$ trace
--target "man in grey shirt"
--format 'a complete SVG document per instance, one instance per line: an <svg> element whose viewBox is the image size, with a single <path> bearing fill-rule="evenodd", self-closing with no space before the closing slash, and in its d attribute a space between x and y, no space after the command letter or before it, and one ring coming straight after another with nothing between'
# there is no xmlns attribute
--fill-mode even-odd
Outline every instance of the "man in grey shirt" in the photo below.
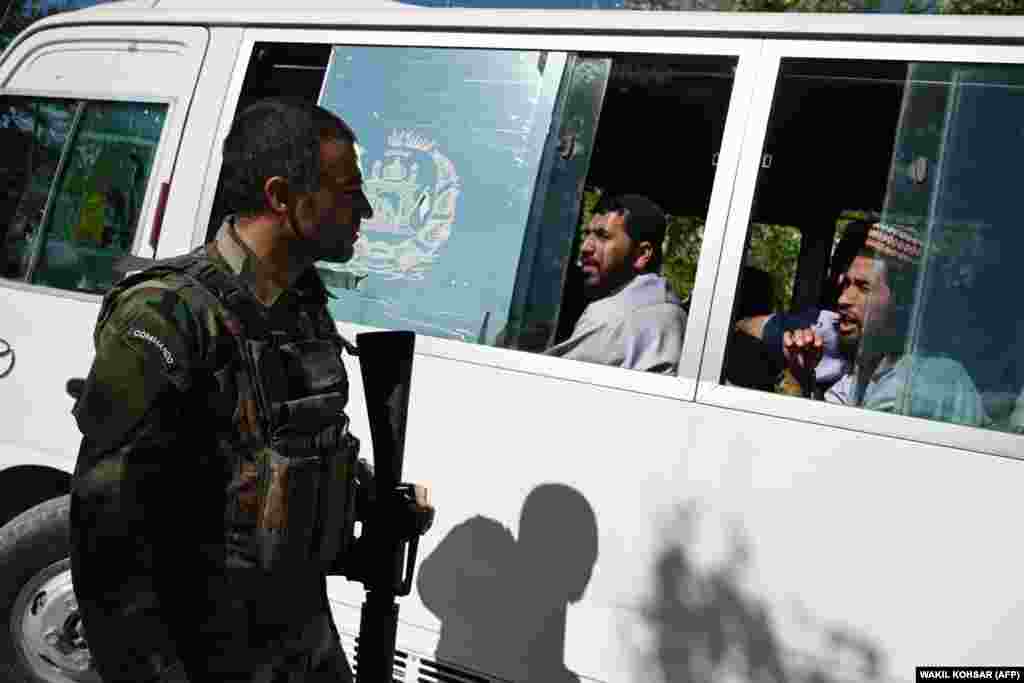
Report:
<svg viewBox="0 0 1024 683"><path fill-rule="evenodd" d="M665 214L654 202L640 195L631 194L600 201L589 224L584 230L580 258L588 304L568 339L546 350L548 355L663 374L674 375L678 369L687 318L680 300L664 277L659 275L666 228Z"/></svg>
<svg viewBox="0 0 1024 683"><path fill-rule="evenodd" d="M839 283L838 317L835 324L840 350L852 363L847 373L824 394L825 401L953 423L980 426L988 421L979 395L971 378L963 366L953 359L906 351L916 275L923 245L907 227L876 224L869 229L865 246L852 261ZM814 369L822 352L822 337L812 327L784 333L784 353L791 370L798 378Z"/></svg>

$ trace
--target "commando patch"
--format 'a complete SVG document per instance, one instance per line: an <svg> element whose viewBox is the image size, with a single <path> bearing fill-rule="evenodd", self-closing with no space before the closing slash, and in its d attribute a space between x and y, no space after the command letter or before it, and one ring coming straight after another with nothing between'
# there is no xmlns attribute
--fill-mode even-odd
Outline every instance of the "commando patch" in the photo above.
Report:
<svg viewBox="0 0 1024 683"><path fill-rule="evenodd" d="M150 333L138 328L134 328L129 332L129 336L143 340L153 345L160 351L165 363L168 368L174 367L176 362L173 355L162 341Z"/></svg>

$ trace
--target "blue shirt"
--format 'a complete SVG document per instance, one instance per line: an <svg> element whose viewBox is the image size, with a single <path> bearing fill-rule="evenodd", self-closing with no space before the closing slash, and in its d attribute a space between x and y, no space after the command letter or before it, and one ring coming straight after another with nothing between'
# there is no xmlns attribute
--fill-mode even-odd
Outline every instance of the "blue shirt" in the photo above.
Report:
<svg viewBox="0 0 1024 683"><path fill-rule="evenodd" d="M973 426L982 426L988 421L981 399L970 376L959 362L943 357L927 357L906 353L895 362L883 361L864 387L862 399L857 398L857 381L855 373L846 374L825 393L825 401L847 405L858 405L873 410Z"/></svg>

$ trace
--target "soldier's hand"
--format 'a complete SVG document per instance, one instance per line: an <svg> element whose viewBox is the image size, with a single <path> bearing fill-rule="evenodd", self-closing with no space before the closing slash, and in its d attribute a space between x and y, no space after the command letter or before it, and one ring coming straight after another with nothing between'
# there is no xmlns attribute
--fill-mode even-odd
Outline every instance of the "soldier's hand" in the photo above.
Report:
<svg viewBox="0 0 1024 683"><path fill-rule="evenodd" d="M428 488L418 484L401 484L398 489L403 508L400 513L402 520L400 524L402 536L407 539L424 534L432 526L435 514L435 509L431 503Z"/></svg>
<svg viewBox="0 0 1024 683"><path fill-rule="evenodd" d="M429 530L433 523L435 515L435 508L431 503L429 489L425 486L418 484L413 484L415 510L418 523L418 534L422 534Z"/></svg>

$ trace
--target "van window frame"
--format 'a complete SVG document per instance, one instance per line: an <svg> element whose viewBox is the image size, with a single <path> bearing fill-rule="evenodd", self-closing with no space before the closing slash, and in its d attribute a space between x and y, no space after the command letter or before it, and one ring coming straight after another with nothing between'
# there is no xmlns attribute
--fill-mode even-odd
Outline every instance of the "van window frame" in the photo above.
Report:
<svg viewBox="0 0 1024 683"><path fill-rule="evenodd" d="M150 171L129 253L134 256L149 256L141 252L147 246L152 226L153 212L159 191L160 182L157 182L157 171L165 161L163 157L171 143L169 138L172 119L180 100L179 96L156 96L152 94L134 95L126 92L106 93L25 89L20 88L3 90L4 96L42 99L63 99L86 105L93 103L120 102L134 104L154 104L166 106L165 120L158 141L152 170ZM101 301L103 294L59 288L24 280L0 278L0 286L90 302ZM65 143L64 152L68 151L77 139L72 134ZM61 177L55 177L51 191L62 182Z"/></svg>
<svg viewBox="0 0 1024 683"><path fill-rule="evenodd" d="M56 23L30 30L5 50L0 63L0 85L6 94L36 97L51 97L81 101L139 102L166 105L167 109L153 165L148 178L131 251L132 255L150 257L150 253L141 253L149 240L161 184L172 180L198 80L206 65L205 60L211 39L209 27L192 25L159 25L144 23L123 23L71 25ZM68 46L93 45L148 45L162 43L182 48L175 54L186 78L169 81L151 78L151 74L136 74L112 85L108 78L103 86L97 86L89 79L64 78L56 87L9 87L12 79L17 80L29 60ZM10 288L81 301L100 302L101 294L62 289L18 280L0 279L0 288ZM166 240L161 240L160 251L163 255Z"/></svg>
<svg viewBox="0 0 1024 683"><path fill-rule="evenodd" d="M874 411L725 385L720 382L725 357L726 343L732 324L733 308L760 168L781 63L783 59L863 60L918 62L1024 64L1024 47L1017 46L963 43L956 44L940 43L855 42L847 40L796 40L766 39L760 62L757 89L753 98L719 268L718 281L708 327L708 338L698 381L696 401L704 404L929 444L1022 459L1021 436L1002 432Z"/></svg>
<svg viewBox="0 0 1024 683"><path fill-rule="evenodd" d="M678 378L667 377L524 352L418 335L417 353L456 361L688 401L694 400L697 378L706 336L711 297L744 131L756 77L756 62L764 41L749 38L667 37L645 37L639 41L636 36L532 33L499 34L429 30L366 30L257 28L244 30L206 178L192 247L202 244L213 203L222 162L220 150L234 116L254 46L258 43L322 44L391 47L464 48L598 53L615 55L644 54L728 56L738 59L714 179ZM338 326L345 335L376 329L337 319Z"/></svg>

